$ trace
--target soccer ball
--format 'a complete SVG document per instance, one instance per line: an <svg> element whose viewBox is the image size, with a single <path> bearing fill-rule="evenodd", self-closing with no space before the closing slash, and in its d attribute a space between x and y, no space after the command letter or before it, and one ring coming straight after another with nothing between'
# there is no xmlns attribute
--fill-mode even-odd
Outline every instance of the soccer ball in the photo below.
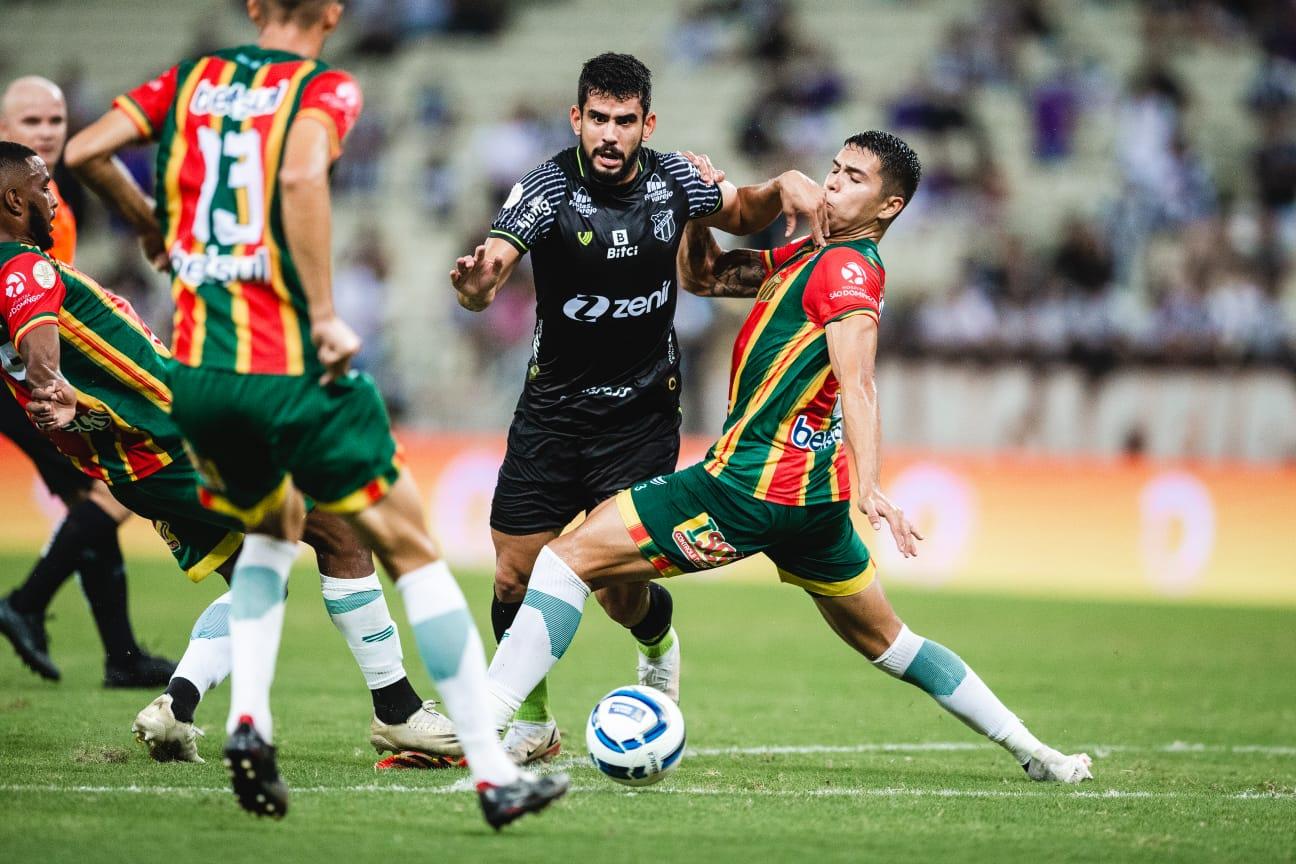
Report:
<svg viewBox="0 0 1296 864"><path fill-rule="evenodd" d="M685 724L681 711L670 698L656 689L638 685L621 687L609 693L595 705L590 715L586 731L586 743L594 766L611 779L628 786L646 786L658 782L680 763L685 744Z"/></svg>

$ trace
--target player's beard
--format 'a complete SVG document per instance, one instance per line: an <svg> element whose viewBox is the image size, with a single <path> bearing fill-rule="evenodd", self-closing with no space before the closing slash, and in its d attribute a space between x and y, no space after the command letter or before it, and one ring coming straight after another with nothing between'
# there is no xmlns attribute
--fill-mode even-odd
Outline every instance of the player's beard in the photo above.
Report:
<svg viewBox="0 0 1296 864"><path fill-rule="evenodd" d="M642 144L637 144L629 154L622 154L620 150L614 146L602 145L585 154L590 165L593 175L599 182L610 185L621 185L635 168ZM609 156L622 158L622 164L617 171L610 173L601 170L596 166L595 157L601 153Z"/></svg>
<svg viewBox="0 0 1296 864"><path fill-rule="evenodd" d="M36 246L43 251L47 251L54 246L54 239L52 235L52 225L40 213L34 204L29 203L28 212L28 232Z"/></svg>

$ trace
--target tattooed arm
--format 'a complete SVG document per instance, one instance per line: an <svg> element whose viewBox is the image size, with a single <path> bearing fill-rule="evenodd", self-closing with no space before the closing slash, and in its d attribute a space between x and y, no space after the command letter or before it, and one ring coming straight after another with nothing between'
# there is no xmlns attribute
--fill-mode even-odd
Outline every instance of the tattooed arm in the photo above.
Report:
<svg viewBox="0 0 1296 864"><path fill-rule="evenodd" d="M760 252L753 250L736 250L725 252L719 246L710 230L694 220L686 225L677 257L680 287L695 295L709 297L755 297L765 277L765 270Z"/></svg>

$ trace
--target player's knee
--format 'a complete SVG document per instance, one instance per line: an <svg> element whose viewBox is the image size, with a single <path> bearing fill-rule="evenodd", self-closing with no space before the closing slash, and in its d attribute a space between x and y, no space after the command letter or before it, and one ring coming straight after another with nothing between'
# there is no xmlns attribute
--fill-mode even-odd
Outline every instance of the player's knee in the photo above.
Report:
<svg viewBox="0 0 1296 864"><path fill-rule="evenodd" d="M597 599L610 619L627 628L633 627L642 620L647 610L649 600L646 583L633 583L624 585L611 586L596 592Z"/></svg>
<svg viewBox="0 0 1296 864"><path fill-rule="evenodd" d="M356 533L341 516L318 511L310 513L306 521L303 539L315 550L319 569L322 574L341 579L360 578L370 575L374 571L372 555Z"/></svg>
<svg viewBox="0 0 1296 864"><path fill-rule="evenodd" d="M902 621L890 610L884 613L871 616L864 622L860 638L859 650L872 662L887 651L896 640L904 626Z"/></svg>
<svg viewBox="0 0 1296 864"><path fill-rule="evenodd" d="M530 574L525 575L518 570L506 568L497 563L494 584L495 597L500 601L506 603L517 603L524 601Z"/></svg>

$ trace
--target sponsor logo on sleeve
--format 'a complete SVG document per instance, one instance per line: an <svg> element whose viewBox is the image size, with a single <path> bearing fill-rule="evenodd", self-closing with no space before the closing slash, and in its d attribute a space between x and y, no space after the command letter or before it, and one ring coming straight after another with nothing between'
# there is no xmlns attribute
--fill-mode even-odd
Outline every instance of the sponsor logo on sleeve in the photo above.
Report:
<svg viewBox="0 0 1296 864"><path fill-rule="evenodd" d="M512 187L508 196L502 206L502 209L510 209L517 205L521 200L524 191L521 183L515 183Z"/></svg>
<svg viewBox="0 0 1296 864"><path fill-rule="evenodd" d="M53 287L56 281L56 274L54 268L49 262L42 259L36 263L33 269L33 276L37 284L43 289L49 289Z"/></svg>
<svg viewBox="0 0 1296 864"><path fill-rule="evenodd" d="M20 272L15 272L6 277L5 290L6 297L12 299L20 296L27 290L27 278Z"/></svg>
<svg viewBox="0 0 1296 864"><path fill-rule="evenodd" d="M858 286L862 286L866 284L867 280L866 274L862 266L857 262L851 261L842 266L840 273L841 278L847 283Z"/></svg>
<svg viewBox="0 0 1296 864"><path fill-rule="evenodd" d="M514 224L519 231L526 232L533 228L542 218L552 215L553 209L544 194L537 194L528 200L523 211Z"/></svg>

